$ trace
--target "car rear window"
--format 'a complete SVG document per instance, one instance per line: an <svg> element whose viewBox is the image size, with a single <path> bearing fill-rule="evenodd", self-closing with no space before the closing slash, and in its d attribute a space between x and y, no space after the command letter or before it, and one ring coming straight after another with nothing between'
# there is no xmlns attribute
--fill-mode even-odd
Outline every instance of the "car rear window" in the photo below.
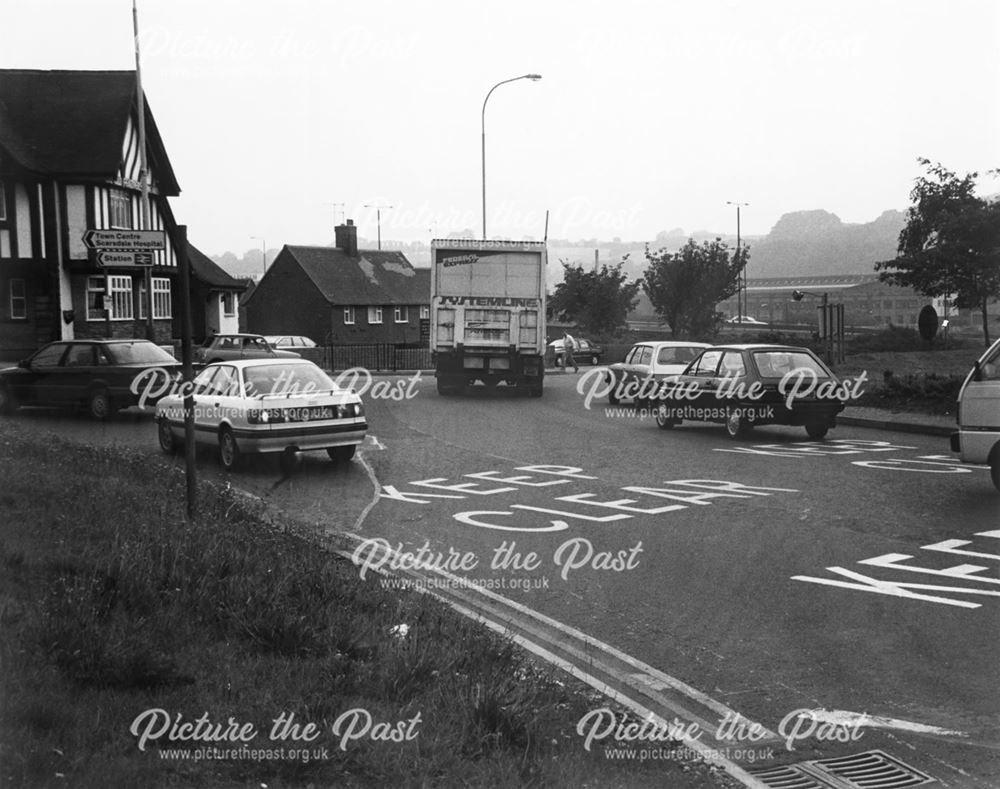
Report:
<svg viewBox="0 0 1000 789"><path fill-rule="evenodd" d="M105 346L107 351L114 363L121 364L177 364L177 360L171 355L155 344L148 341L127 342L113 343Z"/></svg>
<svg viewBox="0 0 1000 789"><path fill-rule="evenodd" d="M810 354L800 351L767 350L753 352L754 361L762 378L780 378L790 372L800 369L804 369L815 373L817 377L829 377L830 373L821 362Z"/></svg>
<svg viewBox="0 0 1000 789"><path fill-rule="evenodd" d="M256 397L334 390L337 385L321 370L313 364L270 364L245 368L244 375L248 395Z"/></svg>
<svg viewBox="0 0 1000 789"><path fill-rule="evenodd" d="M703 348L695 346L667 346L660 349L657 356L657 362L660 364L686 364L694 359Z"/></svg>

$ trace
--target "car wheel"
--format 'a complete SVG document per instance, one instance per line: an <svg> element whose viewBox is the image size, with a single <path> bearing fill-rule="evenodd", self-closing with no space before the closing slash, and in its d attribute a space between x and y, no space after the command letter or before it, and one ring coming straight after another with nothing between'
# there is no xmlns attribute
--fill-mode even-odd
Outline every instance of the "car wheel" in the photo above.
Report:
<svg viewBox="0 0 1000 789"><path fill-rule="evenodd" d="M746 437L752 431L752 426L743 416L739 408L731 408L727 414L725 425L727 433L731 438L738 439Z"/></svg>
<svg viewBox="0 0 1000 789"><path fill-rule="evenodd" d="M234 436L230 428L224 426L219 434L219 444L220 460L223 467L228 471L235 470L240 465L241 459L241 454Z"/></svg>
<svg viewBox="0 0 1000 789"><path fill-rule="evenodd" d="M596 367L599 363L599 357L595 355L594 354L591 358L591 364Z"/></svg>
<svg viewBox="0 0 1000 789"><path fill-rule="evenodd" d="M88 411L91 417L98 421L107 421L111 416L113 412L113 406L111 398L106 389L100 388L92 390L88 396L87 405Z"/></svg>
<svg viewBox="0 0 1000 789"><path fill-rule="evenodd" d="M162 451L167 454L174 454L178 448L178 442L166 418L159 420L157 424L157 430L159 445Z"/></svg>
<svg viewBox="0 0 1000 789"><path fill-rule="evenodd" d="M990 463L991 478L996 489L1000 492L1000 448L994 449Z"/></svg>
<svg viewBox="0 0 1000 789"><path fill-rule="evenodd" d="M658 428L665 430L669 430L681 422L681 420L667 417L668 408L665 404L661 404L656 410L655 418Z"/></svg>
<svg viewBox="0 0 1000 789"><path fill-rule="evenodd" d="M823 439L829 431L829 425L825 423L813 422L815 423L806 423L805 428L808 436L811 438L816 440Z"/></svg>
<svg viewBox="0 0 1000 789"><path fill-rule="evenodd" d="M7 385L0 385L0 414L7 415L11 414L16 410L17 406L13 393Z"/></svg>
<svg viewBox="0 0 1000 789"><path fill-rule="evenodd" d="M343 446L328 448L327 451L329 458L336 463L345 463L350 461L355 455L356 449L356 445L350 445L348 446Z"/></svg>
<svg viewBox="0 0 1000 789"><path fill-rule="evenodd" d="M558 367L562 367L563 365L563 360L561 355L556 355L554 359L555 366Z"/></svg>

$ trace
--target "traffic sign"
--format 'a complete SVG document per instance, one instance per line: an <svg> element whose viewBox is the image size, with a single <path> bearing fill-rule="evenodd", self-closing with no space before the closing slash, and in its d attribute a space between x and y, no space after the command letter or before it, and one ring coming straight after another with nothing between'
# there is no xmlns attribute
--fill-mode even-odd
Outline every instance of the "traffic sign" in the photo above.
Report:
<svg viewBox="0 0 1000 789"><path fill-rule="evenodd" d="M108 230L88 229L83 235L82 239L88 249L113 251L117 252L165 250L166 246L165 232L161 230Z"/></svg>
<svg viewBox="0 0 1000 789"><path fill-rule="evenodd" d="M120 252L101 249L97 251L97 258L98 264L105 267L116 266L153 266L153 252L138 252L130 251Z"/></svg>

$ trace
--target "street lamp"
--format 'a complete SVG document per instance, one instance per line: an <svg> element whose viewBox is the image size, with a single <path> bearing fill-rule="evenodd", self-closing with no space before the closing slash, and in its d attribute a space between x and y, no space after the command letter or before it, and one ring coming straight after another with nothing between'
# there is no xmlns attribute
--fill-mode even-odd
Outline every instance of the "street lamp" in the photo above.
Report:
<svg viewBox="0 0 1000 789"><path fill-rule="evenodd" d="M266 240L261 237L253 237L252 235L251 240L262 240L262 260L263 274L266 274L267 267L266 264Z"/></svg>
<svg viewBox="0 0 1000 789"><path fill-rule="evenodd" d="M742 324L743 309L742 305L745 301L746 297L745 291L746 285L746 273L744 267L738 274L738 314L740 322ZM750 204L743 202L727 201L727 205L732 205L736 206L737 216L737 237L736 256L738 260L741 245L740 216L740 208ZM743 302L741 302L741 295L742 293Z"/></svg>
<svg viewBox="0 0 1000 789"><path fill-rule="evenodd" d="M501 85L520 80L527 79L533 81L537 81L542 78L540 74L531 73L502 81L493 86L486 95L483 104L481 116L482 163L482 208L483 230L483 239L486 240L486 166L485 162L486 156L485 131L485 112L487 103L490 96L495 89Z"/></svg>
<svg viewBox="0 0 1000 789"><path fill-rule="evenodd" d="M377 216L377 249L381 251L380 215L381 209L391 209L394 207L390 205L385 205L365 204L364 208L376 208Z"/></svg>

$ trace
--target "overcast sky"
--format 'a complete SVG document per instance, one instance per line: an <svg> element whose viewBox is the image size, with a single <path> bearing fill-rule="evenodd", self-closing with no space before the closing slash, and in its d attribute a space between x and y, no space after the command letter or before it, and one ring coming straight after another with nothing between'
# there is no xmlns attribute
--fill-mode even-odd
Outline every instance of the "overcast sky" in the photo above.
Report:
<svg viewBox="0 0 1000 789"><path fill-rule="evenodd" d="M651 240L661 230L735 232L735 210L727 201L746 202L741 223L745 235L765 234L785 212L823 208L852 223L873 221L886 208L904 209L922 155L961 173L1000 167L1000 4L994 0L906 0L630 2L626 0L502 0L495 2L384 0L247 2L243 0L139 0L143 85L183 192L172 207L194 243L208 254L236 251L286 244L326 244L343 216L355 219L361 236L376 238L375 205L382 205L381 238L415 241L466 229L482 233L481 110L488 90L502 80L537 71L542 81L519 80L493 91L486 108L487 230L490 237L542 237L549 210L549 238ZM134 69L131 0L1 0L0 67L47 69ZM983 178L982 193L1000 192L1000 181Z"/></svg>

